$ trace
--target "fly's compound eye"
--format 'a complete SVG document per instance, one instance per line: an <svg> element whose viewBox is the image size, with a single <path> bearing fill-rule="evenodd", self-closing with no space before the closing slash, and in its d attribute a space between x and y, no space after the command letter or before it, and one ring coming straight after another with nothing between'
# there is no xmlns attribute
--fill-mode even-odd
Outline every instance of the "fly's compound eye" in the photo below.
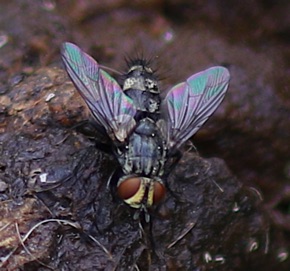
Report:
<svg viewBox="0 0 290 271"><path fill-rule="evenodd" d="M128 199L132 198L138 191L140 187L142 180L141 182L141 178L137 177L131 177L124 180L123 180L118 184L117 191L120 198L126 201Z"/></svg>
<svg viewBox="0 0 290 271"><path fill-rule="evenodd" d="M161 201L165 195L165 187L162 183L155 181L154 184L153 202L153 204L155 204Z"/></svg>

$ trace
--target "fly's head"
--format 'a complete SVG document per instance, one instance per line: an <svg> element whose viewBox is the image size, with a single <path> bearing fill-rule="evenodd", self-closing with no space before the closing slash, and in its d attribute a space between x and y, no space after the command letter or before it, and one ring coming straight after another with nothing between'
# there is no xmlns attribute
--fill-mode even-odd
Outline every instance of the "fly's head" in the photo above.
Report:
<svg viewBox="0 0 290 271"><path fill-rule="evenodd" d="M136 176L124 176L118 181L117 188L117 192L120 198L128 205L133 208L146 210L156 203L160 202L165 195L165 188L164 184L160 178L156 177L152 178Z"/></svg>

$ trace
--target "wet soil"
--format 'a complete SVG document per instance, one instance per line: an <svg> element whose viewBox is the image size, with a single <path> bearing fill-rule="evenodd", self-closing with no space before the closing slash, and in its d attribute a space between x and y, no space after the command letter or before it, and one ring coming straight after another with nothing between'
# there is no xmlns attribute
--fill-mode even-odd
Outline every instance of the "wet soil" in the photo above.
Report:
<svg viewBox="0 0 290 271"><path fill-rule="evenodd" d="M290 270L289 252L290 248L289 184L290 174L289 154L290 150L289 37L289 1L245 1L233 4L226 1L195 2L181 1L136 1L129 4L124 0L100 1L60 1L46 0L40 1L2 0L0 6L0 270ZM126 68L125 57L145 56L152 59L164 91L170 86L185 79L192 74L214 65L225 65L231 73L231 84L223 104L209 121L192 140L198 151L186 151L168 179L168 190L165 200L150 210L150 223L133 218L135 211L121 202L107 182L118 167L115 157L101 149L102 136L91 130L89 112L68 78L60 60L59 47L64 40L74 42L104 65L123 72Z"/></svg>

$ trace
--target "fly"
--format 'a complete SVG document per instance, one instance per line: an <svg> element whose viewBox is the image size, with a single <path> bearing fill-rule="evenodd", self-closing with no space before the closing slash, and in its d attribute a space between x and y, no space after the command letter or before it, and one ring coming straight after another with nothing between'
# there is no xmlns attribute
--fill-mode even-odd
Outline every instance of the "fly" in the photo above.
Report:
<svg viewBox="0 0 290 271"><path fill-rule="evenodd" d="M172 165L172 157L177 157L181 146L191 137L195 134L214 112L222 101L227 90L230 77L229 71L225 67L216 66L190 76L186 81L178 84L171 88L165 98L161 101L157 78L147 62L143 60L131 61L128 72L124 76L124 82L121 87L114 78L100 68L99 64L92 58L75 45L71 43L64 43L62 47L62 58L67 72L77 89L89 108L97 125L103 127L113 143L115 155L122 169L122 174L117 183L117 192L120 198L131 207L146 211L150 207L161 200L165 195L165 187L166 177Z"/></svg>

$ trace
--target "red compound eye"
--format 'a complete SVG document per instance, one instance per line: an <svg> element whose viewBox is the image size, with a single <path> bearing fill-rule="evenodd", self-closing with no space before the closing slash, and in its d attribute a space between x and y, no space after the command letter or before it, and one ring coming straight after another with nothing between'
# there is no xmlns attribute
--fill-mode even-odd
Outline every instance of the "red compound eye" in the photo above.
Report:
<svg viewBox="0 0 290 271"><path fill-rule="evenodd" d="M119 184L117 189L119 197L124 200L130 198L136 194L141 184L141 179L137 177L133 177L135 178L129 178L123 181Z"/></svg>
<svg viewBox="0 0 290 271"><path fill-rule="evenodd" d="M153 204L155 204L159 202L165 195L165 188L163 184L159 182L155 181L154 184L154 189L153 200Z"/></svg>

